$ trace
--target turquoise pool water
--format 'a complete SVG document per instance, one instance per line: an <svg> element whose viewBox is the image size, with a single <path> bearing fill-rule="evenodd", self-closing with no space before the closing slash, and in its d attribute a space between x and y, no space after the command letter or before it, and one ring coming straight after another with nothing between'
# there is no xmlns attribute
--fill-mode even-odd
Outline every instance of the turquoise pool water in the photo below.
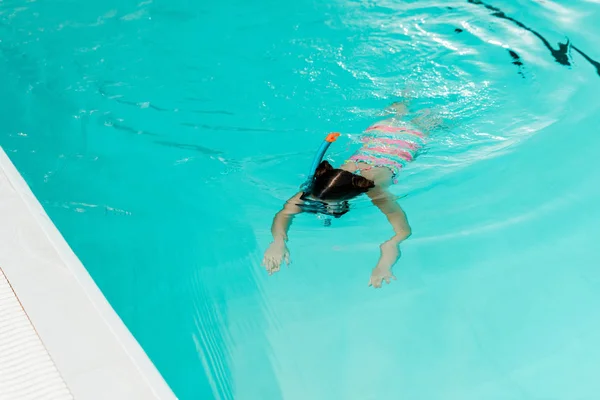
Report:
<svg viewBox="0 0 600 400"><path fill-rule="evenodd" d="M600 210L599 126L600 50L599 5L594 0L570 2L534 1L491 2L467 1L228 1L208 2L150 0L140 1L0 1L0 145L6 150L103 292L181 399L504 399L594 399L600 391L598 372L600 328ZM371 270L378 258L378 245L392 234L385 219L362 198L351 213L327 228L310 215L297 219L290 234L293 266L269 278L260 266L272 216L300 184L324 133L334 130L354 135L376 120L379 111L396 99L408 83L416 92L415 106L437 108L451 126L434 137L428 151L407 168L395 190L413 228L413 236L402 245L402 257L394 270L398 280L380 291L366 288ZM340 162L356 148L346 135L330 152L331 161Z"/></svg>

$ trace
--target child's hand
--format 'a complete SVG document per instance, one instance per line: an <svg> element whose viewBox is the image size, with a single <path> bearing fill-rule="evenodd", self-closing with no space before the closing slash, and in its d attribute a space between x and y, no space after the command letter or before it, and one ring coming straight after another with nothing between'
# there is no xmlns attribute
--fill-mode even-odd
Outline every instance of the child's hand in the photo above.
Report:
<svg viewBox="0 0 600 400"><path fill-rule="evenodd" d="M396 281L396 277L393 274L391 270L391 266L387 268L378 266L379 267L374 268L371 275L369 286L373 286L375 288L382 288L382 282L385 281L388 285L392 279Z"/></svg>
<svg viewBox="0 0 600 400"><path fill-rule="evenodd" d="M284 241L273 241L270 245L266 251L263 260L262 264L270 275L274 273L279 271L282 263L285 262L289 266L290 262L289 255L289 251Z"/></svg>
<svg viewBox="0 0 600 400"><path fill-rule="evenodd" d="M392 268L399 258L400 254L397 241L390 240L383 243L380 247L381 251L381 255L376 267L373 269L370 280L369 285L375 288L381 288L383 280L388 284L393 280L397 280L396 279L392 272Z"/></svg>

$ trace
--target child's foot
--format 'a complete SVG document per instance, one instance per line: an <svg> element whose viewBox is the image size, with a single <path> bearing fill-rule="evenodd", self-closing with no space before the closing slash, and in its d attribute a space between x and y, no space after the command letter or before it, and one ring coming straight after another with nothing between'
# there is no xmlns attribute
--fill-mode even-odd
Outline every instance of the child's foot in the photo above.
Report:
<svg viewBox="0 0 600 400"><path fill-rule="evenodd" d="M407 85L402 91L402 96L403 100L407 105L413 98L413 89L412 85Z"/></svg>

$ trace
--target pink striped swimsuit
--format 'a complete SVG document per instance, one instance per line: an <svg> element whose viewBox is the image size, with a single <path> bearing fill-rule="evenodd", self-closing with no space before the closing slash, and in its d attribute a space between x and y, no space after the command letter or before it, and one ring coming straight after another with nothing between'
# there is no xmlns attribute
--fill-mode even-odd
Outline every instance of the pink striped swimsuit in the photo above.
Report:
<svg viewBox="0 0 600 400"><path fill-rule="evenodd" d="M425 135L408 124L403 123L399 126L389 125L390 120L386 120L375 124L367 128L361 139L363 146L347 161L356 163L360 162L365 163L374 167L387 167L392 171L394 181L401 168L409 162L413 161L416 157L419 149L423 147L425 143Z"/></svg>

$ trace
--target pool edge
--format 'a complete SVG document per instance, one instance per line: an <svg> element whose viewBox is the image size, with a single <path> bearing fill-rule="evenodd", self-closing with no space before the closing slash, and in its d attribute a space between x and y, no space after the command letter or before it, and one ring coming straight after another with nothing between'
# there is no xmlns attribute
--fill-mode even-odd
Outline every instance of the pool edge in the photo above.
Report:
<svg viewBox="0 0 600 400"><path fill-rule="evenodd" d="M109 396L113 399L175 399L175 396L152 362L110 305L85 268L66 242L5 152L0 148L0 189L3 179L7 190L0 190L0 217L5 223L0 226L0 239L3 243L0 265L37 333L68 387L77 399L100 399Z"/></svg>

